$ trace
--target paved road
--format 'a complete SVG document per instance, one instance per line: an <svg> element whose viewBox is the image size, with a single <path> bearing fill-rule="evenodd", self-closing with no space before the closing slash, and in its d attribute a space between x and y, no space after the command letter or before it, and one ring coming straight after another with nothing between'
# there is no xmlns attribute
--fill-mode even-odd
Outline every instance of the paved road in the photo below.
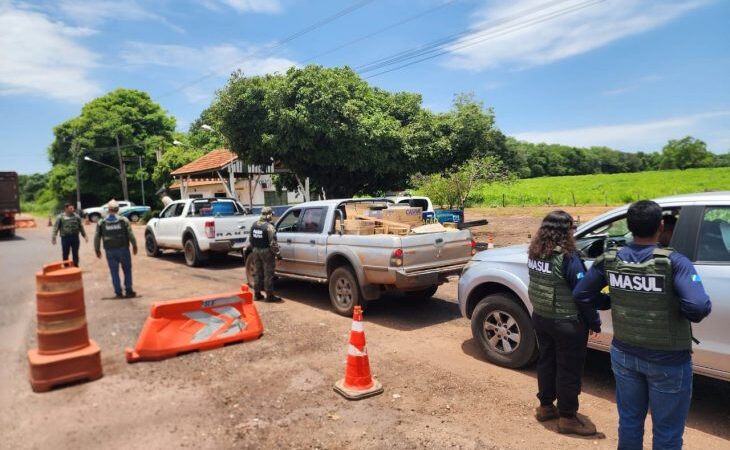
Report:
<svg viewBox="0 0 730 450"><path fill-rule="evenodd" d="M82 264L90 335L100 344L105 375L103 379L42 394L33 394L27 382L26 350L34 345L34 274L43 264L57 259L58 248L48 245L48 228L21 231L21 240L0 242L3 247L0 292L0 376L3 381L0 414L0 448L247 448L400 448L553 449L616 448L616 417L611 370L605 353L591 352L585 375L581 410L592 417L607 439L582 439L556 434L554 423L539 424L532 418L536 386L534 369L515 371L486 364L472 338L468 321L460 317L453 284L443 286L432 301L417 304L393 297L369 305L365 317L371 367L386 389L384 394L361 402L347 402L332 392L332 384L342 376L350 321L331 312L326 287L291 281L278 284L284 303L257 305L265 325L265 337L256 341L154 363L125 364L123 348L133 345L152 302L236 290L244 274L239 259L225 258L203 268L186 268L181 254L167 253L160 258L134 257L135 287L142 297L132 300L109 300L113 294L104 261L95 259L89 245L82 247ZM686 437L686 449L730 449L730 384L697 377Z"/></svg>

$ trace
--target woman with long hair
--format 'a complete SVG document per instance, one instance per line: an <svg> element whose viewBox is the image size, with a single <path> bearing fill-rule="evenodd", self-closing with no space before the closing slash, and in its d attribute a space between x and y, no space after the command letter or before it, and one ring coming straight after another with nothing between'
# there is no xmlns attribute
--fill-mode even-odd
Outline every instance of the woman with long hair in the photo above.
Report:
<svg viewBox="0 0 730 450"><path fill-rule="evenodd" d="M577 414L589 331L600 333L600 318L596 310L582 304L580 306L573 301L572 291L585 272L585 266L576 249L574 234L576 227L570 214L560 209L546 215L530 244L528 252L529 286L528 291L533 310L532 319L539 347L538 374L538 398L541 404L536 410L536 419L542 422L558 418L558 432L588 436L596 433L595 425L585 417ZM557 398L557 409L554 403Z"/></svg>

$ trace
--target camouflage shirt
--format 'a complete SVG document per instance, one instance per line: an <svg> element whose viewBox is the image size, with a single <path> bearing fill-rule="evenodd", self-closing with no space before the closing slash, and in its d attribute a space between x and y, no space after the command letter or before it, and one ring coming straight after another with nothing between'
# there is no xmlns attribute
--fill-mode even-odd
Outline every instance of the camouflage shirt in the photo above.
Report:
<svg viewBox="0 0 730 450"><path fill-rule="evenodd" d="M52 237L56 237L59 232L61 237L72 236L80 234L86 238L86 234L83 225L82 220L78 214L74 213L70 215L62 213L57 216L53 226Z"/></svg>

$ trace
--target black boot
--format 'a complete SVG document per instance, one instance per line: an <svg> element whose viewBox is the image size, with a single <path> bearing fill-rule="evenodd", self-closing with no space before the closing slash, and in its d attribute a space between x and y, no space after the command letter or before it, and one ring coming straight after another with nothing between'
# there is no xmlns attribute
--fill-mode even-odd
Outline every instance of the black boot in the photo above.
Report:
<svg viewBox="0 0 730 450"><path fill-rule="evenodd" d="M264 300L264 296L262 295L261 291L255 291L254 299L258 301L263 300Z"/></svg>
<svg viewBox="0 0 730 450"><path fill-rule="evenodd" d="M266 302L280 302L282 299L274 294L273 291L267 291L266 296Z"/></svg>

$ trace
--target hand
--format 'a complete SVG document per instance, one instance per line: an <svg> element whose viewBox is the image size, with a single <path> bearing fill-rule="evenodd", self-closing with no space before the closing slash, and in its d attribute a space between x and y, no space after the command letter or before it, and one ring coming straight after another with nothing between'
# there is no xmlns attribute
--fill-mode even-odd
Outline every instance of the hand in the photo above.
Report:
<svg viewBox="0 0 730 450"><path fill-rule="evenodd" d="M97 250L96 253L97 258L101 259L102 254L100 253L102 252Z"/></svg>
<svg viewBox="0 0 730 450"><path fill-rule="evenodd" d="M87 244L88 242L89 241L87 236L84 236L84 239Z"/></svg>
<svg viewBox="0 0 730 450"><path fill-rule="evenodd" d="M133 246L132 249L133 254L136 255L138 252L138 248L137 246Z"/></svg>
<svg viewBox="0 0 730 450"><path fill-rule="evenodd" d="M55 237L53 237L52 240L52 245L56 245L57 241Z"/></svg>
<svg viewBox="0 0 730 450"><path fill-rule="evenodd" d="M589 330L589 336L591 337L598 338L600 335L600 329L599 331Z"/></svg>

